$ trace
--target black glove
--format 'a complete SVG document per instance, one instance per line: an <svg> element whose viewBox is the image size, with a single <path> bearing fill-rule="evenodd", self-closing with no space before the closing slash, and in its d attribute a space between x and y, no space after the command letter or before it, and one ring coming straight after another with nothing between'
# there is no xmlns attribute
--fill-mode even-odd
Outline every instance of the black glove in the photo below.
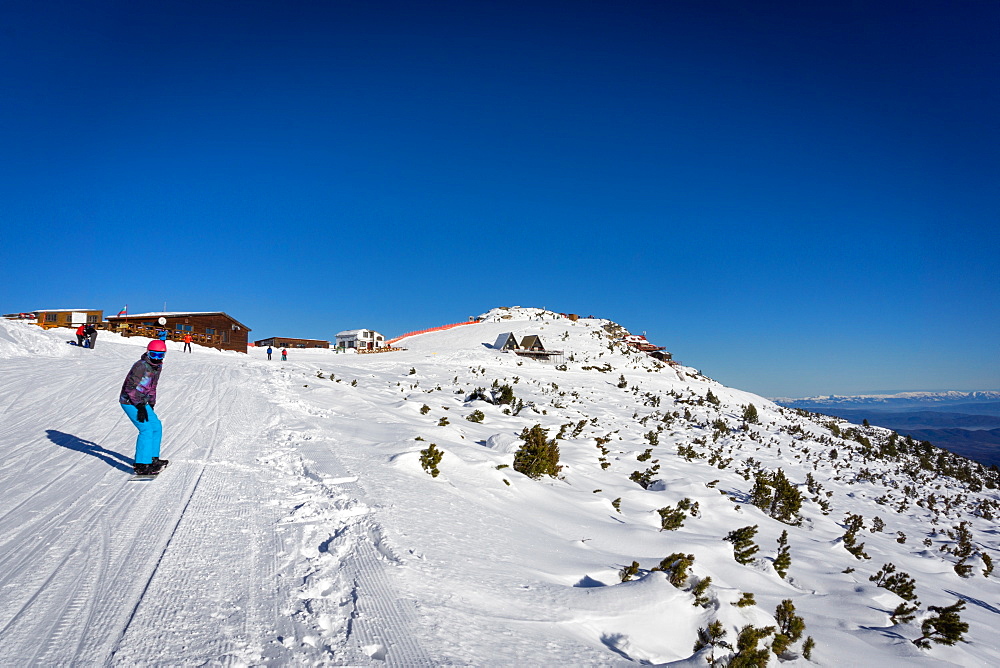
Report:
<svg viewBox="0 0 1000 668"><path fill-rule="evenodd" d="M146 404L139 404L137 407L137 420L139 423L148 421L148 415L147 411Z"/></svg>

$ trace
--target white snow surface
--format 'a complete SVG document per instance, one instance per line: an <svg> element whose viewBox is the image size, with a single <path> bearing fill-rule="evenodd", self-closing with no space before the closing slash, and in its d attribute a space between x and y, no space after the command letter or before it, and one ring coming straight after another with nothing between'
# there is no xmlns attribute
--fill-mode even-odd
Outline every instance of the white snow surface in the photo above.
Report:
<svg viewBox="0 0 1000 668"><path fill-rule="evenodd" d="M811 661L802 656L802 640L770 665L809 666L1000 665L1000 589L995 576L958 577L945 530L969 520L976 550L1000 560L998 522L968 513L969 504L998 497L996 490L970 491L951 477L923 481L920 492L965 499L931 523L932 511L913 503L897 513L902 494L897 462L862 458L845 440L837 460L828 460L830 430L821 422L698 375L693 368L666 366L615 343L603 320L570 321L538 308L491 310L482 323L406 338L403 351L364 355L338 354L331 350L290 350L288 362L268 361L263 349L241 354L169 343L155 407L164 424L163 456L172 462L157 480L130 480L135 430L117 404L120 383L148 340L101 332L94 351L70 346L74 331L0 320L0 665L598 665L706 665L707 650L693 652L698 629L720 619L733 646L740 627L774 625L776 604L790 598L816 644ZM753 481L737 473L751 458L769 472L779 468L800 487L811 472L833 509L829 515L807 499L799 526L780 523L748 503ZM533 480L511 469L521 431L536 424L559 434L561 475ZM964 599L965 642L922 650L913 645L929 605L948 605ZM914 577L921 607L913 623L893 625L889 613L903 600L868 579L889 562ZM547 346L565 349L566 369L491 349L499 332L540 335ZM757 524L758 559L746 566L735 562L727 532ZM695 555L690 580L679 589L652 567L674 552ZM866 560L855 559L842 545L844 513L864 515ZM676 531L661 531L658 509L688 498L700 506ZM495 383L512 387L522 410L465 398ZM788 530L792 561L786 580L771 565L783 530ZM420 451L433 443L444 453L436 479L421 468ZM727 466L678 456L678 445L731 458ZM707 605L695 605L691 585L711 576ZM628 477L657 463L661 466L647 490ZM755 404L762 424L741 427L743 405ZM642 566L636 579L621 583L618 572L635 560ZM755 593L756 606L735 607L743 591ZM713 442L714 420L732 427ZM881 533L867 530L876 514L886 522ZM481 424L465 420L476 409L486 415ZM720 406L701 400L711 390Z"/></svg>

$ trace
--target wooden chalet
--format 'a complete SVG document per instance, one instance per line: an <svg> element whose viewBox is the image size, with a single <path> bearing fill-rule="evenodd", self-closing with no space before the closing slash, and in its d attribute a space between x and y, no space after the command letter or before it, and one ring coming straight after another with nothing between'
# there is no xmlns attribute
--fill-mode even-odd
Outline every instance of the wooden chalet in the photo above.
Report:
<svg viewBox="0 0 1000 668"><path fill-rule="evenodd" d="M246 353L250 328L223 312L153 312L107 317L109 328L125 336L142 336L150 338L157 338L161 331L166 331L168 340L182 341L186 335L191 335L193 343L223 350L230 350Z"/></svg>
<svg viewBox="0 0 1000 668"><path fill-rule="evenodd" d="M311 348L330 349L330 342L326 340L317 340L297 338L279 337L274 337L253 342L255 347L293 348L302 349Z"/></svg>
<svg viewBox="0 0 1000 668"><path fill-rule="evenodd" d="M35 311L37 325L46 329L58 327L77 327L82 324L100 324L103 318L103 310L91 309L44 309Z"/></svg>
<svg viewBox="0 0 1000 668"><path fill-rule="evenodd" d="M542 361L562 361L563 350L546 350L539 335L528 335L522 338L519 349L512 350L516 355Z"/></svg>

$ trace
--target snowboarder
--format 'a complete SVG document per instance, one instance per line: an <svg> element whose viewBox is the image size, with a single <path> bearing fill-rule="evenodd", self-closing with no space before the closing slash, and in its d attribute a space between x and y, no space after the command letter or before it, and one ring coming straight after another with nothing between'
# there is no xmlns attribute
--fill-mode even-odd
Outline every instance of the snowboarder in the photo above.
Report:
<svg viewBox="0 0 1000 668"><path fill-rule="evenodd" d="M282 349L281 353L282 359L282 361L287 361L287 351L286 349Z"/></svg>
<svg viewBox="0 0 1000 668"><path fill-rule="evenodd" d="M123 384L119 400L124 411L139 431L136 443L134 462L134 471L136 475L156 475L170 462L159 458L162 432L161 422L154 411L157 384L167 348L165 342L157 339L150 342L146 351L138 361L134 363Z"/></svg>
<svg viewBox="0 0 1000 668"><path fill-rule="evenodd" d="M186 334L183 338L184 345L183 352L187 352L192 353L191 343L192 339L192 334Z"/></svg>
<svg viewBox="0 0 1000 668"><path fill-rule="evenodd" d="M85 325L81 324L76 330L77 342L78 347L83 347L84 339L86 335Z"/></svg>
<svg viewBox="0 0 1000 668"><path fill-rule="evenodd" d="M273 350L269 345L266 351L268 360L272 360L272 354Z"/></svg>
<svg viewBox="0 0 1000 668"><path fill-rule="evenodd" d="M92 324L88 324L84 332L89 336L89 346L92 350L95 348L97 335L97 331L96 327Z"/></svg>

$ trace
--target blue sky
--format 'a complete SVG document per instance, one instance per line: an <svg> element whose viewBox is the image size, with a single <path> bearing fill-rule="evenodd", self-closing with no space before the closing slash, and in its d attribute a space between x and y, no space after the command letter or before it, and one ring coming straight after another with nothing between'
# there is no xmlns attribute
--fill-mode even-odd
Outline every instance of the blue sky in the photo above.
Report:
<svg viewBox="0 0 1000 668"><path fill-rule="evenodd" d="M0 41L0 222L2 229L0 311L72 307L227 311L253 328L254 339L277 335L328 338L344 328L371 327L390 335L459 320L500 305L530 305L613 318L724 383L772 397L898 389L1000 389L1000 39L1000 5L994 2L415 2L4 2Z"/></svg>

